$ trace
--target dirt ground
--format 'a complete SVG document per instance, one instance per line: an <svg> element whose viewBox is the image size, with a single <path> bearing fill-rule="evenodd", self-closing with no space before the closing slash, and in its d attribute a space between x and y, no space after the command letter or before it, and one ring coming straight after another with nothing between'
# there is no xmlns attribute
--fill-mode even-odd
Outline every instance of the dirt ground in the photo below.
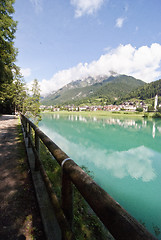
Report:
<svg viewBox="0 0 161 240"><path fill-rule="evenodd" d="M36 199L29 169L25 153L24 145L20 139L21 132L20 127L18 129L18 120L16 116L12 115L1 115L0 118L0 240L24 240L22 239L31 240L35 239L40 240L45 240L44 234L38 207Z"/></svg>

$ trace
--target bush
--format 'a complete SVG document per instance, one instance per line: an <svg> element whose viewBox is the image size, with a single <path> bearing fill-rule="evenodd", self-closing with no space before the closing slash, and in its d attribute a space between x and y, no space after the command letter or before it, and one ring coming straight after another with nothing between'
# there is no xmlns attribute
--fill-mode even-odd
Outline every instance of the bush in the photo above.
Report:
<svg viewBox="0 0 161 240"><path fill-rule="evenodd" d="M155 112L152 117L155 118L161 118L161 113L157 112Z"/></svg>
<svg viewBox="0 0 161 240"><path fill-rule="evenodd" d="M143 112L143 108L139 107L135 110L138 112Z"/></svg>
<svg viewBox="0 0 161 240"><path fill-rule="evenodd" d="M154 107L151 105L152 106L148 106L148 112L153 112L154 111Z"/></svg>
<svg viewBox="0 0 161 240"><path fill-rule="evenodd" d="M144 113L144 116L142 117L148 118L149 116L149 114L148 113Z"/></svg>
<svg viewBox="0 0 161 240"><path fill-rule="evenodd" d="M160 114L161 112L161 107L158 107L157 109Z"/></svg>
<svg viewBox="0 0 161 240"><path fill-rule="evenodd" d="M122 114L118 111L114 111L111 113L116 114Z"/></svg>

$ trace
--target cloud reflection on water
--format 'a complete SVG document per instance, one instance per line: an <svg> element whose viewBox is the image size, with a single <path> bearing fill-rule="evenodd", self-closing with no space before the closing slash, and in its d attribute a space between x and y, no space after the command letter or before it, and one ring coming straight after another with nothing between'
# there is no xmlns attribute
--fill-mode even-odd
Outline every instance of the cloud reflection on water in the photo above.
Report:
<svg viewBox="0 0 161 240"><path fill-rule="evenodd" d="M144 182L148 182L152 180L156 177L155 171L152 166L152 160L155 156L155 152L144 146L140 146L136 148L132 148L126 151L114 151L110 152L105 149L97 149L91 146L89 147L84 145L71 142L56 132L52 133L47 127L43 126L40 128L54 141L56 140L57 145L61 147L64 151L72 157L73 155L73 160L82 165L86 165L87 162L94 164L97 168L106 170L115 177L121 179L128 176L135 179L139 179Z"/></svg>
<svg viewBox="0 0 161 240"><path fill-rule="evenodd" d="M98 158L95 162L96 165L101 168L105 168L111 172L114 176L121 179L127 176L129 176L136 179L142 179L143 182L147 182L152 180L156 177L155 171L152 166L152 157L154 157L154 153L149 149L143 146L141 146L136 148L130 149L127 151L117 151L106 155L106 157L102 159Z"/></svg>

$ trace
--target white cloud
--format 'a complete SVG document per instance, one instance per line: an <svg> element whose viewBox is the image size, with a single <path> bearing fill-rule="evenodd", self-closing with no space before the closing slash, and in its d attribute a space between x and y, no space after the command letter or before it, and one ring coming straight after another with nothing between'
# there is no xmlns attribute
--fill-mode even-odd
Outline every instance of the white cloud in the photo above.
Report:
<svg viewBox="0 0 161 240"><path fill-rule="evenodd" d="M122 28L123 24L125 20L125 18L119 18L117 19L116 20L116 25L115 26L119 28Z"/></svg>
<svg viewBox="0 0 161 240"><path fill-rule="evenodd" d="M31 69L29 68L21 68L21 70L20 71L23 77L29 77L31 74Z"/></svg>
<svg viewBox="0 0 161 240"><path fill-rule="evenodd" d="M104 1L105 0L70 0L71 4L75 7L75 17L80 17L85 14L89 14L88 15L92 14L98 10L102 5Z"/></svg>
<svg viewBox="0 0 161 240"><path fill-rule="evenodd" d="M36 13L40 13L42 10L42 0L30 0L30 1L33 5L35 9Z"/></svg>
<svg viewBox="0 0 161 240"><path fill-rule="evenodd" d="M142 80L146 82L150 82L159 79L161 76L161 45L154 42L150 47L146 46L143 46L138 49L129 44L127 45L121 45L115 49L110 50L110 51L103 55L97 60L90 63L79 63L78 65L71 68L60 71L54 75L50 80L43 79L40 83L42 94L43 95L49 94L51 91L55 91L72 81L73 81L90 76L95 77L99 75L105 75L110 76L111 72L115 72L119 74L124 74L129 75Z"/></svg>

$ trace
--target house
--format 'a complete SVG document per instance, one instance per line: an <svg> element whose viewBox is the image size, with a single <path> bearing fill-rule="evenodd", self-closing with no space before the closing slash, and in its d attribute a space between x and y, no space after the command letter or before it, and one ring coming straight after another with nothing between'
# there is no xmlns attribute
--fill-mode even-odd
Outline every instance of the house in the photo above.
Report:
<svg viewBox="0 0 161 240"><path fill-rule="evenodd" d="M79 106L79 111L86 111L88 106L81 106L80 108Z"/></svg>

